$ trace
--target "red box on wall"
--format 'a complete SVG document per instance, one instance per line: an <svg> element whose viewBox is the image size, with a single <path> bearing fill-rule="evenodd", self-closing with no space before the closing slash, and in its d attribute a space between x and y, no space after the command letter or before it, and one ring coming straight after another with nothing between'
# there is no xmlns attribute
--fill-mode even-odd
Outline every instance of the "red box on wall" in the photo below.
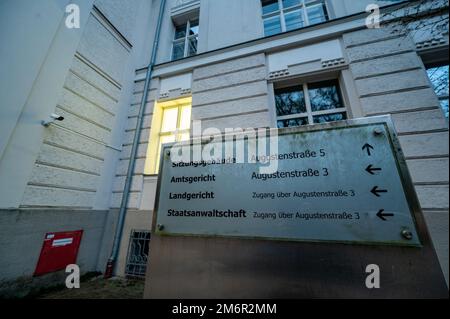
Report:
<svg viewBox="0 0 450 319"><path fill-rule="evenodd" d="M64 269L67 265L76 263L77 256L83 230L76 231L47 233L46 234L34 275L37 276L56 271Z"/></svg>

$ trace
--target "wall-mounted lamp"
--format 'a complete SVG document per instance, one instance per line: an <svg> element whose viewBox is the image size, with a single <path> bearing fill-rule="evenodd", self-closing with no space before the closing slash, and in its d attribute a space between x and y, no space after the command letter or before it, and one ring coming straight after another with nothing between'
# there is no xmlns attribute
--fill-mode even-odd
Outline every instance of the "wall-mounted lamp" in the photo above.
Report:
<svg viewBox="0 0 450 319"><path fill-rule="evenodd" d="M63 121L64 119L64 117L54 113L53 112L50 116L50 120L45 121L44 119L41 123L41 124L46 127L47 127L56 120L59 121Z"/></svg>

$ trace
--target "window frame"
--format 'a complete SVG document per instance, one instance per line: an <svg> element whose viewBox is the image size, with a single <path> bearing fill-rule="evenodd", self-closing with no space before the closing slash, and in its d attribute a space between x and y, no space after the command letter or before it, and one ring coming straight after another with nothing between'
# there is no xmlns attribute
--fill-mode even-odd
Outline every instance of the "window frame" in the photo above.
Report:
<svg viewBox="0 0 450 319"><path fill-rule="evenodd" d="M446 121L449 122L449 117L447 117L445 112L441 105L441 101L446 100L445 95L438 95L435 90L434 85L428 74L428 70L434 68L441 67L449 65L448 46L443 45L438 47L429 49L422 49L417 52L422 62L423 69L427 78L429 82L430 87L433 91L439 102L439 106L438 107Z"/></svg>
<svg viewBox="0 0 450 319"><path fill-rule="evenodd" d="M174 99L164 99L155 101L151 123L148 145L147 149L145 153L144 175L149 176L157 175L159 171L159 167L161 156L162 139L166 136L174 136L174 142L169 142L167 141L163 144L172 144L177 142L175 141L184 141L191 138L192 116L192 96L187 96ZM177 109L176 115L177 117L175 129L172 125L167 125L163 128L164 122L164 110ZM175 113L174 111L171 117L174 117ZM165 124L173 123L175 121L172 121ZM186 106L189 112L186 112ZM164 132L163 129L169 129ZM183 128L181 128L181 124L183 124Z"/></svg>
<svg viewBox="0 0 450 319"><path fill-rule="evenodd" d="M430 82L430 86L438 99L440 105L439 108L442 112L445 118L448 120L449 118L448 114L445 113L443 108L441 105L442 101L449 101L449 94L443 95L445 94L438 94L435 89L434 84L428 73L430 69L435 69L443 67L448 69L449 67L449 62L448 60L446 61L442 61L429 64L425 64L425 70L427 77Z"/></svg>
<svg viewBox="0 0 450 319"><path fill-rule="evenodd" d="M314 122L314 117L317 116L341 113L345 113L347 118L349 118L350 112L344 94L342 85L339 77L331 77L333 78L328 78L312 80L308 81L306 80L300 81L296 83L296 81L290 81L287 83L281 85L277 85L273 87L273 92L274 106L276 103L276 91L280 89L284 89L293 87L297 87L302 88L305 101L306 112L280 116L277 115L277 111L275 106L275 124L278 128L278 121L281 121L293 119L307 118L308 125L314 125L319 124ZM316 84L322 82L332 82L336 83L337 87L337 91L338 95L343 107L326 110L318 111L313 111L312 108L310 94L308 85Z"/></svg>
<svg viewBox="0 0 450 319"><path fill-rule="evenodd" d="M190 35L189 32L191 28L191 22L194 21L198 21L198 29L200 24L198 18L194 18L192 19L188 19L186 22L186 26L185 33L184 37L176 39L175 40L176 29L175 31L172 42L171 57L171 61L175 61L184 58L195 55L197 54L198 46L195 51L196 51L195 54L189 54L190 50L189 51L190 39L197 37L197 47L198 45L198 40L199 32L195 33L197 34ZM183 56L178 58L174 58L174 51L175 43L180 43L182 42L184 43L184 47ZM178 25L175 25L175 30L177 26Z"/></svg>
<svg viewBox="0 0 450 319"><path fill-rule="evenodd" d="M157 145L158 143L156 154L156 163L155 168L159 168L160 162L159 164L161 151L164 144L176 143L182 141L181 135L188 133L190 138L191 122L191 117L192 113L190 114L189 123L189 127L185 129L180 128L182 117L182 109L186 106L190 106L191 108L190 112L192 112L192 107L191 103L183 103L183 104L171 106L167 106L162 108L161 121L161 127L158 133L158 138ZM177 118L176 129L171 131L162 131L162 126L164 119L165 111L171 109L177 109ZM173 142L163 143L161 142L163 137L167 137L168 136L173 136L175 137Z"/></svg>
<svg viewBox="0 0 450 319"><path fill-rule="evenodd" d="M266 35L264 25L265 20L279 16L280 21L281 33L298 29L311 25L310 22L307 9L321 4L325 11L325 15L326 19L325 22L330 20L330 11L326 0L312 0L307 3L306 0L299 0L299 4L284 8L283 0L278 0L278 10L272 12L266 13L263 12L263 8L262 1L260 1L261 5L261 14L263 22L264 36L272 36L270 35ZM287 30L286 26L286 22L285 15L296 11L301 11L303 19L303 26L289 30ZM276 33L272 35L279 34L280 33Z"/></svg>
<svg viewBox="0 0 450 319"><path fill-rule="evenodd" d="M190 104L186 103L184 104L177 105L171 106L167 106L163 108L162 113L162 122L164 119L164 114L166 110L173 109L177 109L177 118L176 129L172 131L164 131L160 130L159 135L159 142L161 139L161 137L175 135L175 142L180 142L179 135L186 133L190 133L190 126L186 129L180 129L180 126L182 118L182 111L183 107L188 106L192 107Z"/></svg>

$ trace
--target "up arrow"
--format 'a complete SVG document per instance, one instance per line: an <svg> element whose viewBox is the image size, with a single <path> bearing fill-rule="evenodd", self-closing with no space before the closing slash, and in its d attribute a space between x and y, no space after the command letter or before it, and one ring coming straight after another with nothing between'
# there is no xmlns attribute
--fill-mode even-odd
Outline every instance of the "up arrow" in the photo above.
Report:
<svg viewBox="0 0 450 319"><path fill-rule="evenodd" d="M385 193L389 192L387 190L379 189L378 190L378 186L374 186L371 191L375 196L380 197L380 194L378 193Z"/></svg>
<svg viewBox="0 0 450 319"><path fill-rule="evenodd" d="M378 217L384 221L386 221L388 220L384 217L392 217L395 215L391 213L384 213L384 209L380 209L376 215L378 216L376 217Z"/></svg>
<svg viewBox="0 0 450 319"><path fill-rule="evenodd" d="M370 166L369 164L365 170L370 174L372 175L376 175L374 173L374 171L380 171L383 169L374 167L373 166L371 163Z"/></svg>
<svg viewBox="0 0 450 319"><path fill-rule="evenodd" d="M373 146L367 143L362 147L362 150L367 150L368 157L369 156L371 156L370 148L371 149L373 150L374 149Z"/></svg>

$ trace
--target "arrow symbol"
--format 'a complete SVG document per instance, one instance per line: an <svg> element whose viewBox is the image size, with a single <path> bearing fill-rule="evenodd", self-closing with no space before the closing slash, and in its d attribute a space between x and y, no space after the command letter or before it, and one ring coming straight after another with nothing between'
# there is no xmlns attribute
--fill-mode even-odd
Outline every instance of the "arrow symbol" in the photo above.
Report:
<svg viewBox="0 0 450 319"><path fill-rule="evenodd" d="M374 148L373 146L367 143L362 147L362 150L366 150L369 157L370 156L371 156L370 148L371 149L373 150Z"/></svg>
<svg viewBox="0 0 450 319"><path fill-rule="evenodd" d="M379 189L378 190L378 186L374 186L371 191L375 196L380 197L380 194L378 193L385 193L389 192L387 190Z"/></svg>
<svg viewBox="0 0 450 319"><path fill-rule="evenodd" d="M371 163L370 166L369 164L365 170L370 174L372 175L376 175L374 173L374 171L380 171L383 169L374 167L373 166Z"/></svg>
<svg viewBox="0 0 450 319"><path fill-rule="evenodd" d="M384 213L384 209L380 209L376 215L378 217L384 221L386 221L388 220L384 217L392 217L395 215L391 213Z"/></svg>

